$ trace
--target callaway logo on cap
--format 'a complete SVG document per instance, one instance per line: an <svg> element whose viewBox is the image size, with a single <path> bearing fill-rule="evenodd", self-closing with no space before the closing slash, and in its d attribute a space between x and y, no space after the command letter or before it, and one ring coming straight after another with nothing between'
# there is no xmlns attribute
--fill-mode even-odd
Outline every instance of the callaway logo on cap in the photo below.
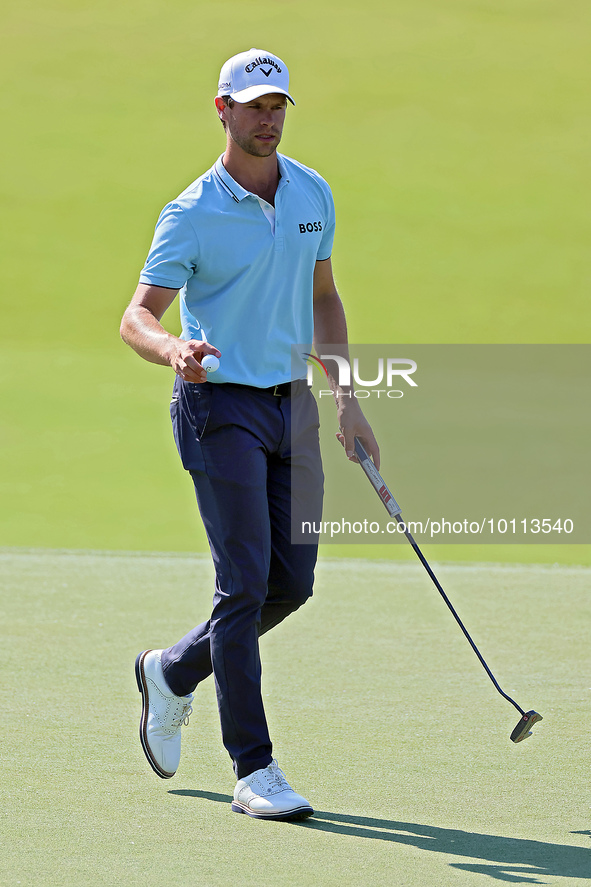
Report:
<svg viewBox="0 0 591 887"><path fill-rule="evenodd" d="M253 48L246 52L239 53L228 60L221 69L218 87L218 96L230 95L232 99L240 103L245 103L264 95L272 93L284 94L290 102L295 105L294 101L288 92L289 82L289 75L287 67L281 59L266 51Z"/></svg>

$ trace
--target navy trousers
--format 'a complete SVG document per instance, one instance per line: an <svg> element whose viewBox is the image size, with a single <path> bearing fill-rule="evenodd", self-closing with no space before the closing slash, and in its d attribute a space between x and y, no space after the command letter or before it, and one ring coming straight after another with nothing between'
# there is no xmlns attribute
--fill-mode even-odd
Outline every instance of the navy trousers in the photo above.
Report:
<svg viewBox="0 0 591 887"><path fill-rule="evenodd" d="M171 408L175 438L183 464L192 476L215 567L215 587L211 617L162 654L163 672L172 691L185 696L213 671L224 744L232 759L238 779L272 762L272 749L261 694L261 670L258 637L276 625L311 597L317 553L317 543L292 545L291 540L291 519L321 520L323 480L318 437L318 414L315 400L303 380L276 390L228 384L191 384L177 378Z"/></svg>

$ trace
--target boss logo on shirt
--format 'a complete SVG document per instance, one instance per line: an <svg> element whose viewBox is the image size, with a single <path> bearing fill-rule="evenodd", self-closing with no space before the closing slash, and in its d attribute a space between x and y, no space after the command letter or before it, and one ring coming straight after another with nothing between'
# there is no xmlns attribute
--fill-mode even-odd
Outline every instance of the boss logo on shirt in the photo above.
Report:
<svg viewBox="0 0 591 887"><path fill-rule="evenodd" d="M322 231L322 221L315 221L313 222L303 223L299 223L299 229L300 233L310 233Z"/></svg>

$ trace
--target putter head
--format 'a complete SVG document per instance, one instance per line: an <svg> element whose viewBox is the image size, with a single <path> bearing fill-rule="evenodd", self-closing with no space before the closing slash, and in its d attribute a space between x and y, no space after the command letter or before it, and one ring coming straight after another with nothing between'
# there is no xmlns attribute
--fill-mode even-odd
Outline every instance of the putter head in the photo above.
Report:
<svg viewBox="0 0 591 887"><path fill-rule="evenodd" d="M543 719L541 715L533 710L531 710L524 714L511 734L510 738L515 743L519 742L527 738L531 735L531 727L537 722Z"/></svg>

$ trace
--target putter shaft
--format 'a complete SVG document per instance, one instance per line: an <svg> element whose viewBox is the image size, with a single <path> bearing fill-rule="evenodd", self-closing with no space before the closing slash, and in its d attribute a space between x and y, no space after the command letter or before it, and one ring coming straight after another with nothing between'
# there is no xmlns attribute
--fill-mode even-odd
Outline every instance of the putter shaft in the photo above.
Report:
<svg viewBox="0 0 591 887"><path fill-rule="evenodd" d="M531 734L529 728L543 717L533 710L526 713L516 701L503 691L470 635L409 530L402 517L401 510L377 469L358 438L355 438L355 450L361 466L388 512L403 527L403 532L462 631L495 688L503 698L512 704L522 717L511 735L512 741L519 742Z"/></svg>

